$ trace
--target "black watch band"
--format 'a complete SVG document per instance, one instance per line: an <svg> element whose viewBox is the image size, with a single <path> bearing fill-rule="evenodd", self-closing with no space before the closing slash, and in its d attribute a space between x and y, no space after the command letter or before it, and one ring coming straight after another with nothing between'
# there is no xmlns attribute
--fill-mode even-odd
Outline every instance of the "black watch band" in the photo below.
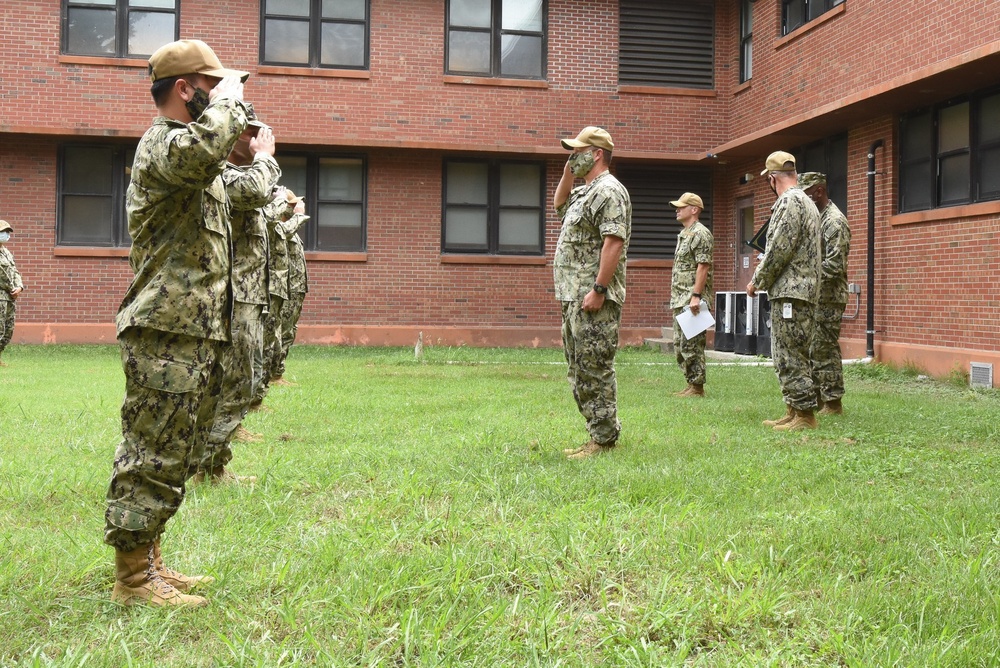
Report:
<svg viewBox="0 0 1000 668"><path fill-rule="evenodd" d="M603 295L607 293L607 287L595 282L593 289L596 293Z"/></svg>
<svg viewBox="0 0 1000 668"><path fill-rule="evenodd" d="M696 297L701 298L702 297L701 293L693 292L691 296Z"/></svg>

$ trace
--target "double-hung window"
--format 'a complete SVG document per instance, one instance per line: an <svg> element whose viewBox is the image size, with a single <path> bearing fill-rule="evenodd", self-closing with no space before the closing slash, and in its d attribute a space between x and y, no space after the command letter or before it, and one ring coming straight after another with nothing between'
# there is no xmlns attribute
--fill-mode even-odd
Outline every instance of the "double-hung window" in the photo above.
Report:
<svg viewBox="0 0 1000 668"><path fill-rule="evenodd" d="M125 210L125 192L130 180L130 172L135 152L134 146L116 145L89 145L67 144L60 148L57 211L57 244L66 246L125 247L131 246Z"/></svg>
<svg viewBox="0 0 1000 668"><path fill-rule="evenodd" d="M369 57L369 0L262 0L261 61L265 64L320 68L367 69Z"/></svg>
<svg viewBox="0 0 1000 668"><path fill-rule="evenodd" d="M824 13L845 2L845 0L782 0L782 34L787 34L807 23L817 18Z"/></svg>
<svg viewBox="0 0 1000 668"><path fill-rule="evenodd" d="M544 251L544 201L545 189L543 164L534 162L456 160L445 161L444 169L442 252L495 254L542 255Z"/></svg>
<svg viewBox="0 0 1000 668"><path fill-rule="evenodd" d="M110 57L147 57L161 46L177 39L178 31L178 0L63 0L63 26L62 49L65 54Z"/></svg>
<svg viewBox="0 0 1000 668"><path fill-rule="evenodd" d="M367 230L367 177L366 158L356 155L276 155L283 174L278 184L289 188L297 195L303 196L309 220L299 232L306 250L333 252L362 252L366 250Z"/></svg>
<svg viewBox="0 0 1000 668"><path fill-rule="evenodd" d="M452 74L510 78L544 79L546 67L546 0L446 0L446 72Z"/></svg>
<svg viewBox="0 0 1000 668"><path fill-rule="evenodd" d="M752 78L753 66L753 8L754 0L741 0L740 27L740 83L746 82Z"/></svg>
<svg viewBox="0 0 1000 668"><path fill-rule="evenodd" d="M949 102L903 116L900 123L899 144L899 211L906 212L1000 199L1000 91L973 94L965 99Z"/></svg>

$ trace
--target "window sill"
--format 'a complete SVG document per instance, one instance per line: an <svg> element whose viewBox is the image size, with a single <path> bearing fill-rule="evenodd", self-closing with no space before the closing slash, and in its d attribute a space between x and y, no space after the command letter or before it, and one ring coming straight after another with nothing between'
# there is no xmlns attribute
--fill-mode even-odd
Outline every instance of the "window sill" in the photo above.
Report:
<svg viewBox="0 0 1000 668"><path fill-rule="evenodd" d="M980 203L933 209L924 211L912 212L890 216L889 221L890 226L899 226L929 222L944 221L952 221L956 219L995 214L1000 213L1000 200Z"/></svg>
<svg viewBox="0 0 1000 668"><path fill-rule="evenodd" d="M441 254L440 258L441 264L468 264L491 265L515 265L542 266L546 265L548 261L546 257L542 256L521 256L499 255L445 254Z"/></svg>
<svg viewBox="0 0 1000 668"><path fill-rule="evenodd" d="M57 257L128 257L131 249L130 247L86 247L64 246L56 246L53 250L53 255Z"/></svg>
<svg viewBox="0 0 1000 668"><path fill-rule="evenodd" d="M329 78L371 79L371 74L369 70L363 70L327 68L322 68L283 66L259 65L257 69L258 74Z"/></svg>
<svg viewBox="0 0 1000 668"><path fill-rule="evenodd" d="M752 86L752 79L748 79L748 80L737 85L733 92L733 96L738 95L751 88Z"/></svg>
<svg viewBox="0 0 1000 668"><path fill-rule="evenodd" d="M125 58L102 56L91 56L64 54L60 54L57 61L63 64L87 65L118 66L148 69L149 64L147 60L132 58Z"/></svg>
<svg viewBox="0 0 1000 668"><path fill-rule="evenodd" d="M702 89L653 86L629 85L618 85L618 93L630 93L669 96L717 97L715 89Z"/></svg>
<svg viewBox="0 0 1000 668"><path fill-rule="evenodd" d="M307 261L326 262L367 262L367 252L336 252L314 251L305 251L305 257Z"/></svg>
<svg viewBox="0 0 1000 668"><path fill-rule="evenodd" d="M823 15L804 24L775 42L775 50L779 50L789 43L793 41L840 15L844 14L846 10L846 0L845 2L824 13Z"/></svg>
<svg viewBox="0 0 1000 668"><path fill-rule="evenodd" d="M443 79L443 83L447 84L470 85L531 88L544 89L548 89L548 82L544 80L501 78L469 76L448 75L444 75Z"/></svg>

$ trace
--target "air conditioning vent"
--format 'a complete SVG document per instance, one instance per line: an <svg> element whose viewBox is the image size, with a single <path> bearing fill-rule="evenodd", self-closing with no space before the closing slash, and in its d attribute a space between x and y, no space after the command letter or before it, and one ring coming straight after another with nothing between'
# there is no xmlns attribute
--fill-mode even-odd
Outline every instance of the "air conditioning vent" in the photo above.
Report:
<svg viewBox="0 0 1000 668"><path fill-rule="evenodd" d="M970 387L975 388L984 388L989 389L993 387L993 365L989 363L970 362L970 370L969 379Z"/></svg>

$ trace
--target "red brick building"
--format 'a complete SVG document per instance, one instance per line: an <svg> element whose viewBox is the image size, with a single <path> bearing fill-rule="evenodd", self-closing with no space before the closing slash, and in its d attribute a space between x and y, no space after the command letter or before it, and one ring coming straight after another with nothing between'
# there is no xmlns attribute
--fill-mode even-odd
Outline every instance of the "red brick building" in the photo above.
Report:
<svg viewBox="0 0 1000 668"><path fill-rule="evenodd" d="M302 341L410 345L421 330L425 341L474 345L558 345L559 310L553 299L551 263L560 224L549 205L566 155L558 142L586 125L604 125L616 141L613 170L631 191L636 206L622 341L635 344L668 324L669 273L677 227L668 203L686 189L702 193L716 240L716 289L736 290L747 283L745 240L766 217L774 197L758 174L768 153L779 148L795 152L802 170L824 171L854 230L849 279L863 288L844 325L842 343L848 356L863 356L871 344L880 359L914 363L935 374L969 370L969 362L1000 364L1000 13L982 2L838 0L243 0L226 3L188 0L7 0L0 23L0 215L16 228L11 246L26 281L14 342L113 341L113 316L131 278L122 198L133 148L155 114L145 68L149 52L175 38L200 38L212 45L225 65L251 71L245 94L277 136L284 183L305 195L312 219L306 233L311 287L299 332ZM868 217L872 212L874 245L869 274ZM870 342L866 317L870 303L874 320Z"/></svg>

